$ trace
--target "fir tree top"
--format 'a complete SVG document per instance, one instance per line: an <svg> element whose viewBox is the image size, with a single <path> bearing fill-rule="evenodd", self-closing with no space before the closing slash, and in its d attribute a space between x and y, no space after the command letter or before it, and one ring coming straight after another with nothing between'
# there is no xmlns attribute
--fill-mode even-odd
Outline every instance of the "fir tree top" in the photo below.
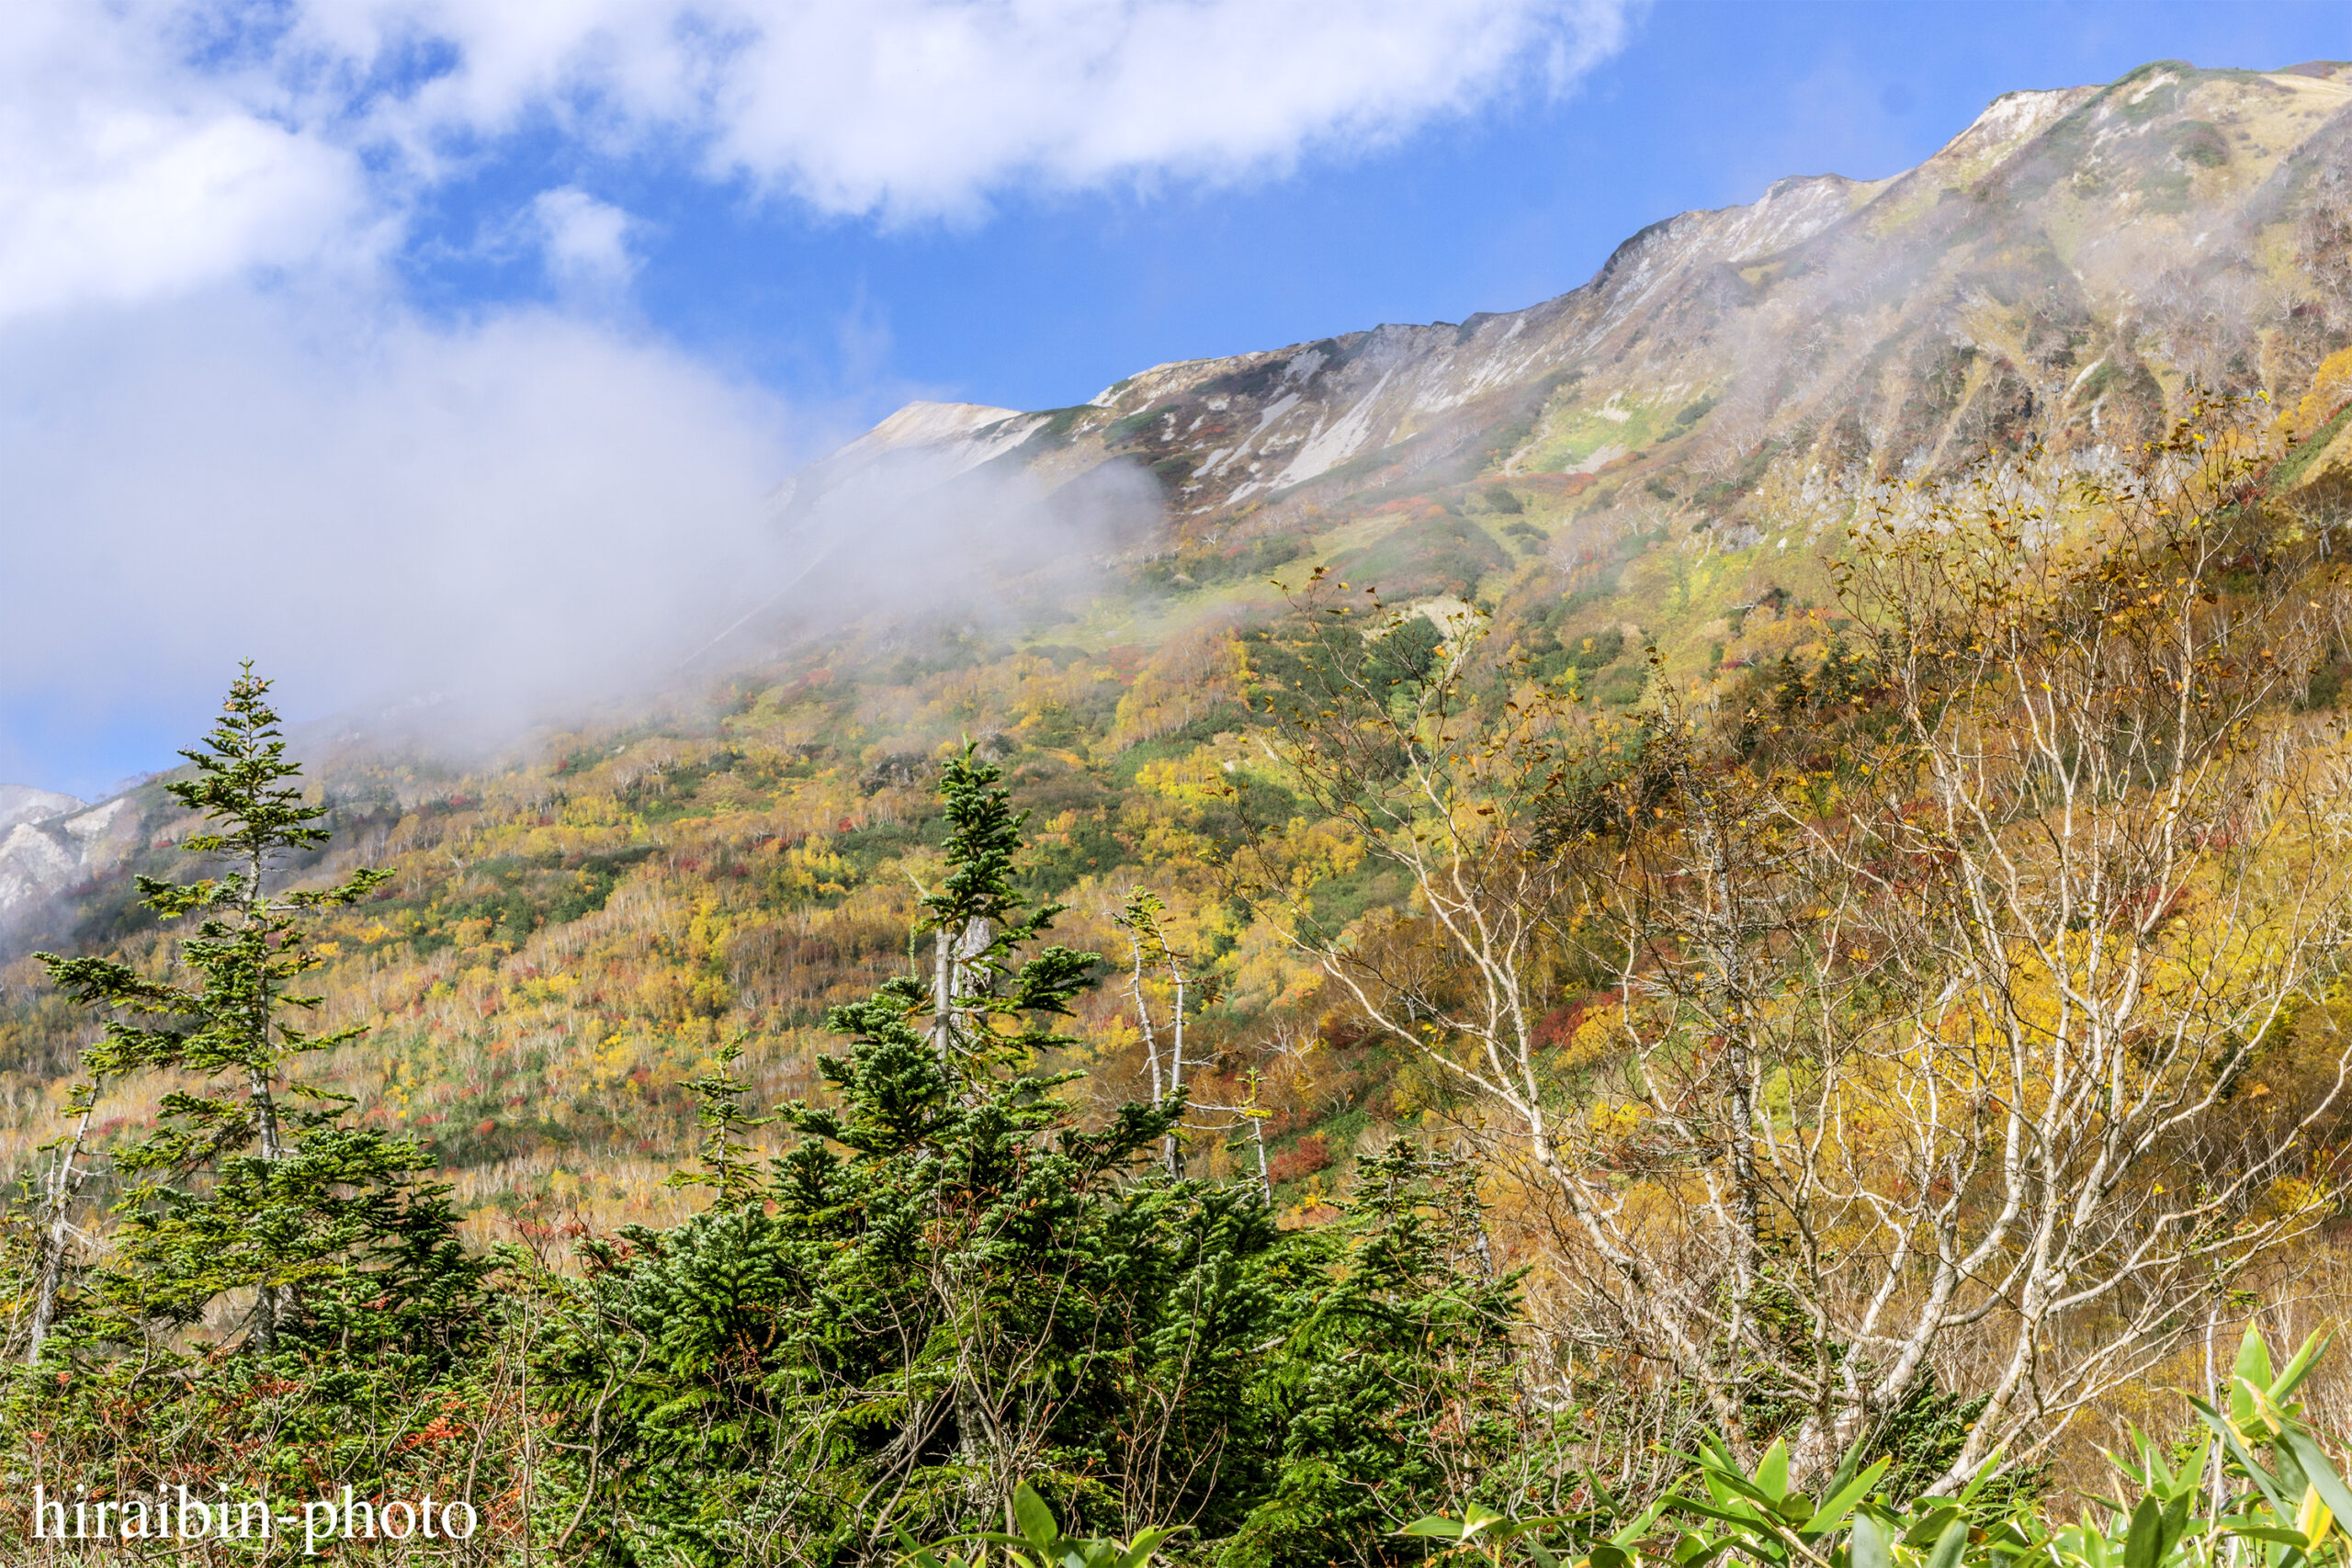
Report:
<svg viewBox="0 0 2352 1568"><path fill-rule="evenodd" d="M218 718L200 749L183 749L179 753L197 767L198 776L165 784L167 793L220 826L187 840L186 848L195 853L232 853L256 863L280 852L316 849L329 841L329 830L316 825L326 814L326 807L306 804L302 788L289 782L300 778L300 767L288 759L277 716L267 698L272 682L254 674L251 660L243 662Z"/></svg>

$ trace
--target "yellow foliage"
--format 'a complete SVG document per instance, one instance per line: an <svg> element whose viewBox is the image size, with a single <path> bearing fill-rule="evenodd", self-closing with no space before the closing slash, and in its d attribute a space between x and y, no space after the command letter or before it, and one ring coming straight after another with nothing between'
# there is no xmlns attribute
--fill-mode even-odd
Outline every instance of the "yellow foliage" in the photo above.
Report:
<svg viewBox="0 0 2352 1568"><path fill-rule="evenodd" d="M1276 847L1294 892L1304 895L1323 880L1350 874L1363 863L1367 849L1352 830L1340 823L1296 818L1287 825Z"/></svg>
<svg viewBox="0 0 2352 1568"><path fill-rule="evenodd" d="M1207 746L1197 747L1187 757L1146 762L1136 773L1136 781L1140 787L1179 804L1200 807L1223 799L1231 788L1227 768Z"/></svg>
<svg viewBox="0 0 2352 1568"><path fill-rule="evenodd" d="M814 834L802 842L783 847L780 855L785 870L785 886L792 892L812 896L842 895L854 878L854 868L849 861L832 851L831 839Z"/></svg>
<svg viewBox="0 0 2352 1568"><path fill-rule="evenodd" d="M564 804L560 816L563 826L582 829L626 826L632 818L632 814L627 811L614 796L600 794L574 797Z"/></svg>
<svg viewBox="0 0 2352 1568"><path fill-rule="evenodd" d="M1312 996L1322 981L1322 969L1269 923L1257 920L1240 930L1222 968L1232 1005L1245 1011L1256 1012L1301 1004Z"/></svg>
<svg viewBox="0 0 2352 1568"><path fill-rule="evenodd" d="M1588 1127L1594 1137L1603 1139L1622 1139L1632 1135L1638 1131L1647 1115L1646 1108L1635 1101L1613 1101L1595 1100L1588 1109Z"/></svg>
<svg viewBox="0 0 2352 1568"><path fill-rule="evenodd" d="M1241 647L1222 627L1211 626L1169 642L1139 671L1117 705L1107 745L1116 750L1172 733L1209 714L1219 703L1235 697L1243 666Z"/></svg>
<svg viewBox="0 0 2352 1568"><path fill-rule="evenodd" d="M2352 401L2352 347L2332 354L2316 367L2309 389L2294 408L2281 416L2280 422L2285 433L2301 441L2323 425L2347 401Z"/></svg>
<svg viewBox="0 0 2352 1568"><path fill-rule="evenodd" d="M1624 1014L1622 1003L1612 1002L1590 1011L1579 1023L1560 1055L1563 1069L1575 1070L1596 1065L1624 1048Z"/></svg>

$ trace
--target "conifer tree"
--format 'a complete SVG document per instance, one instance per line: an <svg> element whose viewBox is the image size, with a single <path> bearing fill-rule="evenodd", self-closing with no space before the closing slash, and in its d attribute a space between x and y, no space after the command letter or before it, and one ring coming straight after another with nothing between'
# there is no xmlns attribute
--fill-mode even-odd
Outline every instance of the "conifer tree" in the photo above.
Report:
<svg viewBox="0 0 2352 1568"><path fill-rule="evenodd" d="M1027 813L1016 811L1000 783L1001 772L967 742L959 755L948 759L940 787L949 829L944 847L952 869L941 886L920 899L925 913L915 933L933 936L934 964L930 1038L943 1063L990 1068L1023 1057L1052 1040L1049 1034L1020 1021L1067 1015L1069 1000L1090 984L1089 972L1098 957L1051 945L1014 967L1015 950L1045 932L1068 907L1049 901L1031 909L1012 880Z"/></svg>
<svg viewBox="0 0 2352 1568"><path fill-rule="evenodd" d="M308 802L263 680L245 664L202 746L183 752L195 772L164 787L209 823L181 847L217 864L218 874L187 883L141 875L141 902L167 925L194 922L177 944L175 974L154 976L110 957L38 955L62 990L104 1017L102 1036L85 1057L93 1082L172 1070L197 1081L162 1096L154 1126L112 1152L119 1181L113 1255L91 1282L74 1339L80 1344L150 1341L198 1323L222 1297L250 1292L251 1303L231 1338L266 1356L291 1332L401 1338L447 1325L480 1281L481 1269L458 1247L446 1189L415 1180L429 1163L414 1141L344 1122L354 1100L294 1076L300 1059L356 1040L362 1025L313 1032L305 1021L320 999L299 990L299 978L324 962L313 927L319 916L365 898L389 874L363 868L323 888L288 887L298 863L327 844L326 807Z"/></svg>
<svg viewBox="0 0 2352 1568"><path fill-rule="evenodd" d="M1466 1168L1391 1150L1373 1196L1324 1230L1283 1230L1257 1184L1173 1179L1154 1158L1182 1107L1128 1104L1091 1125L1055 1090L1075 1075L1046 1070L1095 956L1037 944L1057 909L1024 905L1014 885L1023 822L995 769L967 749L944 769L949 874L918 918L945 955L827 1015L847 1049L819 1062L829 1093L777 1108L775 1120L803 1135L754 1182L732 1050L701 1079L704 1169L685 1179L716 1192L710 1208L666 1231L636 1226L585 1243L586 1279L539 1278L550 1306L534 1379L557 1416L542 1491L560 1551L602 1524L606 1560L634 1565L899 1562L899 1533L998 1528L1022 1483L1048 1496L1064 1519L1126 1533L1187 1521L1204 1539L1232 1536L1238 1563L1294 1568L1360 1557L1392 1517L1454 1498L1454 1477L1491 1464L1515 1399L1506 1369L1519 1283L1465 1262L1479 1231Z"/></svg>

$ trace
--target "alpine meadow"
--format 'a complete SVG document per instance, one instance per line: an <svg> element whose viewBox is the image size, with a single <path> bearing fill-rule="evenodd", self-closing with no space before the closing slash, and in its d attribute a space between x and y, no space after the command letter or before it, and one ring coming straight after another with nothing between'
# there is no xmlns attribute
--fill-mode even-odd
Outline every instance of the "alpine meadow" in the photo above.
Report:
<svg viewBox="0 0 2352 1568"><path fill-rule="evenodd" d="M977 1568L1306 1568L1477 1561L1604 1568L2352 1568L2352 63L2226 71L2159 61L2107 85L2008 94L1920 166L1876 182L1811 176L1642 230L1582 288L1524 310L1153 367L1057 410L919 401L781 484L765 520L796 562L631 691L455 739L412 708L292 721L269 667L223 667L219 717L170 768L99 802L0 785L0 1560Z"/></svg>

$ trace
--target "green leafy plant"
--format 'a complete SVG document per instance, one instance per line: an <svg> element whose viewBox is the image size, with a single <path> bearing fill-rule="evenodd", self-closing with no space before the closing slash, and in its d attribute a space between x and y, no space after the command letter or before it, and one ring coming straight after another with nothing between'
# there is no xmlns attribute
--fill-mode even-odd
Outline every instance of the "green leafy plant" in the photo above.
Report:
<svg viewBox="0 0 2352 1568"><path fill-rule="evenodd" d="M1577 1515L1512 1517L1472 1501L1460 1516L1430 1515L1398 1528L1397 1535L1456 1543L1454 1551L1477 1552L1500 1564L1514 1546L1539 1568L1555 1568L1564 1556L1583 1568L1627 1568L1634 1562L1639 1544L1659 1514L1656 1504L1603 1537L1593 1531L1619 1522L1605 1506ZM1552 1545L1546 1537L1566 1537L1566 1544Z"/></svg>
<svg viewBox="0 0 2352 1568"><path fill-rule="evenodd" d="M1751 1472L1744 1471L1726 1445L1709 1434L1698 1456L1689 1456L1705 1496L1677 1490L1662 1500L1662 1511L1697 1521L1684 1535L1690 1554L1679 1560L1691 1568L1734 1551L1752 1561L1778 1565L1826 1562L1822 1546L1866 1498L1891 1462L1885 1456L1862 1465L1860 1447L1850 1451L1817 1498L1791 1486L1789 1450L1785 1441L1774 1441Z"/></svg>
<svg viewBox="0 0 2352 1568"><path fill-rule="evenodd" d="M2344 1522L2352 1518L2352 1488L2348 1488L2290 1396L2315 1368L2329 1341L2325 1334L2312 1335L2283 1367L2274 1368L2269 1348L2251 1328L2240 1345L2226 1398L2218 1405L2198 1399L2190 1402L2226 1455L2224 1472L2250 1483L2254 1494L2238 1500L2240 1511L2219 1519L2219 1527L2268 1548L2274 1568L2290 1568L2330 1552L2344 1554ZM2256 1457L2256 1449L2267 1449L2267 1464Z"/></svg>
<svg viewBox="0 0 2352 1568"><path fill-rule="evenodd" d="M980 1532L963 1538L1003 1547L1006 1560L1016 1568L1146 1568L1162 1544L1185 1527L1148 1529L1124 1542L1114 1538L1076 1537L1065 1534L1050 1506L1025 1483L1014 1490L1011 1506L1019 1533ZM899 1538L909 1550L904 1561L919 1568L967 1568L961 1559L940 1557L938 1549L916 1547L901 1530Z"/></svg>

